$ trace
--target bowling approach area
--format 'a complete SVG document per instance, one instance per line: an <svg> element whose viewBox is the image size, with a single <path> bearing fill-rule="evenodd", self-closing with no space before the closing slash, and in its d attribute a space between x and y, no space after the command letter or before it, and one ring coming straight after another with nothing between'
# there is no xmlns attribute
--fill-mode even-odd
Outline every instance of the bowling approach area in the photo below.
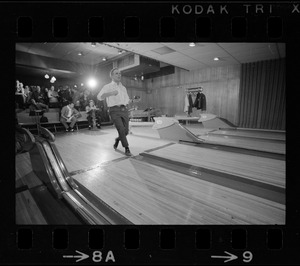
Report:
<svg viewBox="0 0 300 266"><path fill-rule="evenodd" d="M258 225L285 224L285 190L286 186L285 131L238 128L222 119L209 115L194 123L188 123L179 117L155 117L153 122L145 123L131 122L128 140L132 156L125 156L124 149L120 143L117 151L113 149L114 140L117 135L116 129L111 125L103 126L101 130L93 131L85 129L67 133L60 133L50 137L46 129L43 136L33 136L32 146L28 151L16 155L16 224L124 224L147 225L163 224L190 225Z"/></svg>

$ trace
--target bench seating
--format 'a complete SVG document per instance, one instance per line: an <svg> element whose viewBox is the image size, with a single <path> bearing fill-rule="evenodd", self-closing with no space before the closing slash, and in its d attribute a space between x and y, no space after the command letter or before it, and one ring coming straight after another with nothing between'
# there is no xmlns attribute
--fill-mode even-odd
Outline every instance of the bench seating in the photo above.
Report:
<svg viewBox="0 0 300 266"><path fill-rule="evenodd" d="M49 112L44 112L44 116L48 118L48 122L39 123L43 126L48 129L53 129L56 134L58 128L63 128L62 124L59 120L60 115L59 113L59 109L55 108L51 109L50 107ZM18 121L21 126L23 127L27 127L33 129L37 128L36 127L36 118L35 116L31 116L29 115L29 111L26 110L26 111L18 113L17 114ZM86 112L82 111L83 112L80 112L81 116L77 121L75 125L77 130L79 125L86 125L87 123L87 116ZM40 119L40 116L37 118Z"/></svg>

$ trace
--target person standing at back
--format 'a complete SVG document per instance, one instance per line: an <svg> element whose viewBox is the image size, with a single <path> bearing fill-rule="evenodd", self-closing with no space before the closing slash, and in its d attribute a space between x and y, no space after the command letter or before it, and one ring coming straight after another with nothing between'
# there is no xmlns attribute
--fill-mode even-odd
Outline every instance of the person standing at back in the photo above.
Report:
<svg viewBox="0 0 300 266"><path fill-rule="evenodd" d="M121 80L121 73L118 68L114 68L110 71L110 75L112 82L108 84L104 85L104 86L101 90L97 96L97 99L101 101L105 99L109 110L110 117L116 128L118 132L119 136L115 139L115 143L113 146L114 149L117 149L120 140L122 145L125 149L125 155L130 156L132 155L129 149L129 144L127 140L127 136L129 131L129 117L128 110L126 106L130 101L126 88L122 85Z"/></svg>

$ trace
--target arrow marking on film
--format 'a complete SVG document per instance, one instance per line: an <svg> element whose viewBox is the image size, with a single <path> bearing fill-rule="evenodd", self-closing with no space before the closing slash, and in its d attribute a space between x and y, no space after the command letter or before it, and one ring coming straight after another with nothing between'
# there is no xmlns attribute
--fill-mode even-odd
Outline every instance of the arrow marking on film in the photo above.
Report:
<svg viewBox="0 0 300 266"><path fill-rule="evenodd" d="M213 258L217 258L228 259L223 262L225 263L229 261L234 260L238 258L237 256L226 251L224 251L225 253L229 255L230 256L216 256L214 255L210 257Z"/></svg>
<svg viewBox="0 0 300 266"><path fill-rule="evenodd" d="M86 259L90 256L86 254L76 250L77 253L81 255L63 255L63 258L79 258L79 259L75 261L78 262L82 260Z"/></svg>

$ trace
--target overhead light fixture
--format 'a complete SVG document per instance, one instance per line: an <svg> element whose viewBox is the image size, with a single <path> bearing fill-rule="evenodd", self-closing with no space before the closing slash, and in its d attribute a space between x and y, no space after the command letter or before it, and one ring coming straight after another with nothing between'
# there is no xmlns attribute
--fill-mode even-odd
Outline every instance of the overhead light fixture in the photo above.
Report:
<svg viewBox="0 0 300 266"><path fill-rule="evenodd" d="M108 59L105 57L103 57L102 60L105 61Z"/></svg>
<svg viewBox="0 0 300 266"><path fill-rule="evenodd" d="M50 80L50 83L54 83L56 80L56 79L53 75Z"/></svg>
<svg viewBox="0 0 300 266"><path fill-rule="evenodd" d="M217 56L216 58L215 56L214 61L219 61L220 60Z"/></svg>
<svg viewBox="0 0 300 266"><path fill-rule="evenodd" d="M44 77L47 79L49 79L49 75L47 74L46 73Z"/></svg>
<svg viewBox="0 0 300 266"><path fill-rule="evenodd" d="M79 52L78 55L81 56L83 55L82 52Z"/></svg>
<svg viewBox="0 0 300 266"><path fill-rule="evenodd" d="M191 47L195 47L196 44L194 42L190 42L192 43L189 43L190 48Z"/></svg>

